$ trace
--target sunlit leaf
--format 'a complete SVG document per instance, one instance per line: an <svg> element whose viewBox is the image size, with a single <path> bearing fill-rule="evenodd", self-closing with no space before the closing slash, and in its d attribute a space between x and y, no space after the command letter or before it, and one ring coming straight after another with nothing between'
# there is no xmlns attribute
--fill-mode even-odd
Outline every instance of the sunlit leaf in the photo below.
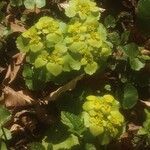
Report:
<svg viewBox="0 0 150 150"><path fill-rule="evenodd" d="M144 67L145 65L146 64L142 62L137 58L134 58L130 59L130 64L132 69L138 71Z"/></svg>
<svg viewBox="0 0 150 150"><path fill-rule="evenodd" d="M80 70L81 67L81 63L78 61L71 59L69 63L71 68L74 70Z"/></svg>
<svg viewBox="0 0 150 150"><path fill-rule="evenodd" d="M65 9L65 12L66 16L70 17L74 17L76 14L75 8L71 8L69 7Z"/></svg>
<svg viewBox="0 0 150 150"><path fill-rule="evenodd" d="M12 138L11 131L6 128L4 128L2 129L1 127L0 132L0 138L4 139L4 141L6 137L8 141L9 140Z"/></svg>
<svg viewBox="0 0 150 150"><path fill-rule="evenodd" d="M0 107L0 116L1 114L0 121L0 126L3 126L10 118L10 112L5 108L1 106Z"/></svg>
<svg viewBox="0 0 150 150"><path fill-rule="evenodd" d="M71 150L72 147L78 145L79 145L78 137L72 134L66 139L66 140L60 143L56 144L53 145L53 150L59 150L63 149L67 150Z"/></svg>
<svg viewBox="0 0 150 150"><path fill-rule="evenodd" d="M46 37L47 41L52 42L50 43L55 43L60 42L62 37L60 35L53 33L52 34L48 34Z"/></svg>
<svg viewBox="0 0 150 150"><path fill-rule="evenodd" d="M92 62L94 63L88 64L86 65L84 69L87 74L91 75L95 73L98 68L98 66L96 62Z"/></svg>
<svg viewBox="0 0 150 150"><path fill-rule="evenodd" d="M24 0L24 4L27 9L34 9L35 5L35 0Z"/></svg>
<svg viewBox="0 0 150 150"><path fill-rule="evenodd" d="M2 140L0 143L0 149L3 150L8 150L6 145Z"/></svg>
<svg viewBox="0 0 150 150"><path fill-rule="evenodd" d="M58 76L62 71L62 66L58 64L52 63L47 63L46 67L49 72L55 76Z"/></svg>
<svg viewBox="0 0 150 150"><path fill-rule="evenodd" d="M16 41L17 47L20 51L24 52L28 52L29 51L28 40L24 38L21 36L19 37L18 37Z"/></svg>
<svg viewBox="0 0 150 150"><path fill-rule="evenodd" d="M35 53L39 51L43 48L43 44L40 42L38 43L37 43L30 45L30 50Z"/></svg>
<svg viewBox="0 0 150 150"><path fill-rule="evenodd" d="M24 4L27 9L34 9L36 7L41 8L45 6L46 5L46 1L44 0L24 0Z"/></svg>
<svg viewBox="0 0 150 150"><path fill-rule="evenodd" d="M39 68L45 66L47 62L48 61L44 59L39 57L39 58L36 59L34 64L35 68Z"/></svg>

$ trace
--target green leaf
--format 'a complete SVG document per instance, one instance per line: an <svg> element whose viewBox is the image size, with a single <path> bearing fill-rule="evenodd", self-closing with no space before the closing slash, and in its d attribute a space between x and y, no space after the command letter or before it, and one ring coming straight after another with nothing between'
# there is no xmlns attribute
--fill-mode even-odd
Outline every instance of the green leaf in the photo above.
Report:
<svg viewBox="0 0 150 150"><path fill-rule="evenodd" d="M23 77L28 78L32 78L33 71L30 66L26 65L25 65L23 69L23 74L22 72Z"/></svg>
<svg viewBox="0 0 150 150"><path fill-rule="evenodd" d="M80 70L81 67L81 63L80 62L73 59L71 59L69 63L70 67L74 70Z"/></svg>
<svg viewBox="0 0 150 150"><path fill-rule="evenodd" d="M125 45L123 48L124 52L129 56L127 57L133 58L138 56L139 52L138 46L134 43L132 43Z"/></svg>
<svg viewBox="0 0 150 150"><path fill-rule="evenodd" d="M150 10L149 12L150 8L150 0L139 0L138 3L138 13L141 17L145 18L146 17L150 18Z"/></svg>
<svg viewBox="0 0 150 150"><path fill-rule="evenodd" d="M150 124L150 109L144 109L144 110L146 117L144 122L143 123L143 127L140 128L137 134L140 135L146 135L150 137L150 128L149 130Z"/></svg>
<svg viewBox="0 0 150 150"><path fill-rule="evenodd" d="M43 44L40 42L35 44L29 45L30 49L33 53L35 53L43 49Z"/></svg>
<svg viewBox="0 0 150 150"><path fill-rule="evenodd" d="M100 137L100 141L101 145L106 145L110 143L110 139L111 140L109 135L107 134L109 133L106 133L101 136Z"/></svg>
<svg viewBox="0 0 150 150"><path fill-rule="evenodd" d="M130 64L132 69L138 71L144 67L145 65L146 64L142 62L137 58L132 58L134 59L130 59Z"/></svg>
<svg viewBox="0 0 150 150"><path fill-rule="evenodd" d="M66 140L60 143L56 144L53 145L53 150L59 150L63 149L67 150L71 150L72 147L78 145L79 145L78 137L72 134L66 139Z"/></svg>
<svg viewBox="0 0 150 150"><path fill-rule="evenodd" d="M106 41L107 37L107 33L106 29L103 24L99 24L98 31L98 32L100 36L102 41Z"/></svg>
<svg viewBox="0 0 150 150"><path fill-rule="evenodd" d="M14 7L18 7L23 5L23 0L10 0L10 5Z"/></svg>
<svg viewBox="0 0 150 150"><path fill-rule="evenodd" d="M9 111L5 108L1 106L0 107L0 116L1 114L0 121L0 126L2 126L10 119L11 115Z"/></svg>
<svg viewBox="0 0 150 150"><path fill-rule="evenodd" d="M62 54L67 52L67 48L65 44L63 43L57 43L55 46L55 50L61 53L62 53Z"/></svg>
<svg viewBox="0 0 150 150"><path fill-rule="evenodd" d="M46 0L35 0L36 6L36 7L41 8L45 6L46 4Z"/></svg>
<svg viewBox="0 0 150 150"><path fill-rule="evenodd" d="M85 131L84 123L82 119L78 116L71 113L62 111L61 114L61 122L70 128L69 129L70 132L78 134L80 137L82 133L83 132Z"/></svg>
<svg viewBox="0 0 150 150"><path fill-rule="evenodd" d="M126 44L129 38L130 32L131 31L124 31L121 35L121 44Z"/></svg>
<svg viewBox="0 0 150 150"><path fill-rule="evenodd" d="M39 57L39 58L36 59L34 64L35 68L39 68L45 66L47 64L47 60Z"/></svg>
<svg viewBox="0 0 150 150"><path fill-rule="evenodd" d="M46 4L46 0L24 0L24 4L27 9L34 9L36 5L37 8L41 8L45 6Z"/></svg>
<svg viewBox="0 0 150 150"><path fill-rule="evenodd" d="M25 79L25 83L28 88L28 89L33 90L34 90L33 81L32 79Z"/></svg>
<svg viewBox="0 0 150 150"><path fill-rule="evenodd" d="M92 63L86 65L84 69L85 72L90 75L94 74L98 68L98 66L96 62L92 62Z"/></svg>
<svg viewBox="0 0 150 150"><path fill-rule="evenodd" d="M70 45L69 48L70 51L73 52L77 53L81 51L80 50L84 49L87 45L86 46L85 42L72 42L74 43Z"/></svg>
<svg viewBox="0 0 150 150"><path fill-rule="evenodd" d="M115 18L111 15L109 15L105 18L104 23L106 27L107 28L111 28L109 27L114 28L116 26L116 22Z"/></svg>
<svg viewBox="0 0 150 150"><path fill-rule="evenodd" d="M55 76L58 76L62 71L62 66L58 64L54 63L49 63L51 62L47 63L46 67L49 72Z"/></svg>
<svg viewBox="0 0 150 150"><path fill-rule="evenodd" d="M135 106L138 100L138 94L137 89L131 84L129 83L125 85L124 90L124 95L122 105L124 109L129 109Z"/></svg>
<svg viewBox="0 0 150 150"><path fill-rule="evenodd" d="M0 141L0 150L8 150L6 144L2 141Z"/></svg>
<svg viewBox="0 0 150 150"><path fill-rule="evenodd" d="M53 150L53 146L52 143L48 143L47 150Z"/></svg>
<svg viewBox="0 0 150 150"><path fill-rule="evenodd" d="M150 32L149 23L150 25L150 10L149 12L150 8L150 0L140 0L138 1L137 10L137 21L139 29L146 35L149 36Z"/></svg>
<svg viewBox="0 0 150 150"><path fill-rule="evenodd" d="M3 128L3 131L1 127L0 132L0 138L1 138L5 140L5 138L6 136L7 140L10 140L12 137L10 130L6 129L8 128ZM5 133L5 137L4 135Z"/></svg>
<svg viewBox="0 0 150 150"><path fill-rule="evenodd" d="M146 55L142 55L137 57L145 61L150 61L150 56Z"/></svg>
<svg viewBox="0 0 150 150"><path fill-rule="evenodd" d="M22 52L28 52L29 50L28 41L29 43L29 41L21 36L19 36L16 41L17 48Z"/></svg>
<svg viewBox="0 0 150 150"><path fill-rule="evenodd" d="M62 37L59 35L54 33L50 33L52 34L49 34L46 36L47 42L53 43L57 43L61 41Z"/></svg>
<svg viewBox="0 0 150 150"><path fill-rule="evenodd" d="M137 133L139 135L146 135L147 133L146 129L144 128L140 128Z"/></svg>
<svg viewBox="0 0 150 150"><path fill-rule="evenodd" d="M105 90L110 91L111 91L111 85L107 84L104 86L104 88Z"/></svg>
<svg viewBox="0 0 150 150"><path fill-rule="evenodd" d="M110 41L110 42L117 46L119 46L121 42L120 39L119 33L117 32L113 32L109 34L108 33L108 37Z"/></svg>
<svg viewBox="0 0 150 150"><path fill-rule="evenodd" d="M69 7L65 9L65 13L67 17L71 17L70 18L75 16L76 14L75 8Z"/></svg>
<svg viewBox="0 0 150 150"><path fill-rule="evenodd" d="M86 143L85 148L85 150L96 150L96 149L95 145L94 145L90 143Z"/></svg>
<svg viewBox="0 0 150 150"><path fill-rule="evenodd" d="M27 9L34 9L35 5L35 0L24 0L24 4Z"/></svg>
<svg viewBox="0 0 150 150"><path fill-rule="evenodd" d="M40 143L36 142L34 142L28 145L29 150L46 150L44 146Z"/></svg>

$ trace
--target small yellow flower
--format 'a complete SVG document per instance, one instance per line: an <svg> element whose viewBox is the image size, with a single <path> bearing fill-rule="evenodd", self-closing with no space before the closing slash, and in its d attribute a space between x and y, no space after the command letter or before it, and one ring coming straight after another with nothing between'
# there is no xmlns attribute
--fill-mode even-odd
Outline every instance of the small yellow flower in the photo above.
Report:
<svg viewBox="0 0 150 150"><path fill-rule="evenodd" d="M86 99L87 100L83 105L83 109L88 115L88 117L86 117L86 123L90 122L89 123L89 124L85 126L88 127L91 133L95 136L97 136L103 133L109 135L110 138L115 138L119 133L119 129L121 129L122 128L124 123L124 119L123 115L119 112L119 103L117 100L116 101L112 95L105 95L101 97L92 95L89 96L87 96Z"/></svg>

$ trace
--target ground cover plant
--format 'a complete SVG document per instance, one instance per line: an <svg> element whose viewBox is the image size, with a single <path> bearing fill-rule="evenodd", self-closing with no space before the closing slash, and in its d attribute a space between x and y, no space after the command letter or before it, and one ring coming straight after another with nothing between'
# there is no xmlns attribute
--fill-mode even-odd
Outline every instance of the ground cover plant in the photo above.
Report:
<svg viewBox="0 0 150 150"><path fill-rule="evenodd" d="M150 67L149 63L150 57L150 30L149 26L150 20L150 0L123 0L118 1L106 0L38 0L10 0L6 1L2 0L0 3L0 78L1 85L0 108L0 149L3 150L59 150L63 149L70 150L110 150L114 149L123 150L131 149L140 150L150 149L150 101L149 97L150 89Z"/></svg>

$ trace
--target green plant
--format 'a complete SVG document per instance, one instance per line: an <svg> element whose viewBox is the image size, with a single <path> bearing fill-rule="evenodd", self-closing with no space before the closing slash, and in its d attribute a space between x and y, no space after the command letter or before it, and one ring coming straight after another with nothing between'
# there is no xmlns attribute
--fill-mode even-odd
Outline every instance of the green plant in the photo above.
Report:
<svg viewBox="0 0 150 150"><path fill-rule="evenodd" d="M6 141L11 139L11 133L9 129L8 131L8 129L4 127L5 123L10 119L10 112L5 108L1 106L0 107L0 116L1 114L0 121L0 148L3 150L7 150L7 147L5 143Z"/></svg>
<svg viewBox="0 0 150 150"><path fill-rule="evenodd" d="M94 136L99 136L100 141L102 145L108 144L111 140L115 138L122 133L122 131L124 123L124 119L123 115L119 112L119 102L115 100L113 96L109 95L105 95L102 97L90 95L91 96L86 97L86 100L84 104L83 103L83 108L84 112L83 113L84 123L87 128L89 128L89 130L92 134Z"/></svg>
<svg viewBox="0 0 150 150"><path fill-rule="evenodd" d="M37 8L41 8L45 6L46 4L46 0L10 0L10 2L11 6L16 7L22 6L23 5L28 9L35 9L37 6Z"/></svg>
<svg viewBox="0 0 150 150"><path fill-rule="evenodd" d="M107 32L105 28L102 24L98 22L99 14L99 10L95 3L91 1L77 1L71 0L68 7L65 10L65 14L69 17L72 17L68 23L64 23L59 20L48 17L44 17L40 18L38 22L33 26L22 34L22 35L18 37L16 42L18 48L21 52L25 52L27 55L26 60L32 67L32 72L37 69L44 70L44 74L46 74L46 81L53 80L57 76L65 72L70 72L74 70L80 72L84 72L90 75L94 74L102 65L106 60L106 59L111 53L112 44L107 41ZM74 13L70 16L68 10L74 11Z"/></svg>
<svg viewBox="0 0 150 150"><path fill-rule="evenodd" d="M143 123L143 127L141 127L138 131L137 135L144 137L145 137L146 141L146 145L150 145L150 127L149 129L150 125L150 110L149 109L145 109L145 113L146 117L144 122Z"/></svg>

